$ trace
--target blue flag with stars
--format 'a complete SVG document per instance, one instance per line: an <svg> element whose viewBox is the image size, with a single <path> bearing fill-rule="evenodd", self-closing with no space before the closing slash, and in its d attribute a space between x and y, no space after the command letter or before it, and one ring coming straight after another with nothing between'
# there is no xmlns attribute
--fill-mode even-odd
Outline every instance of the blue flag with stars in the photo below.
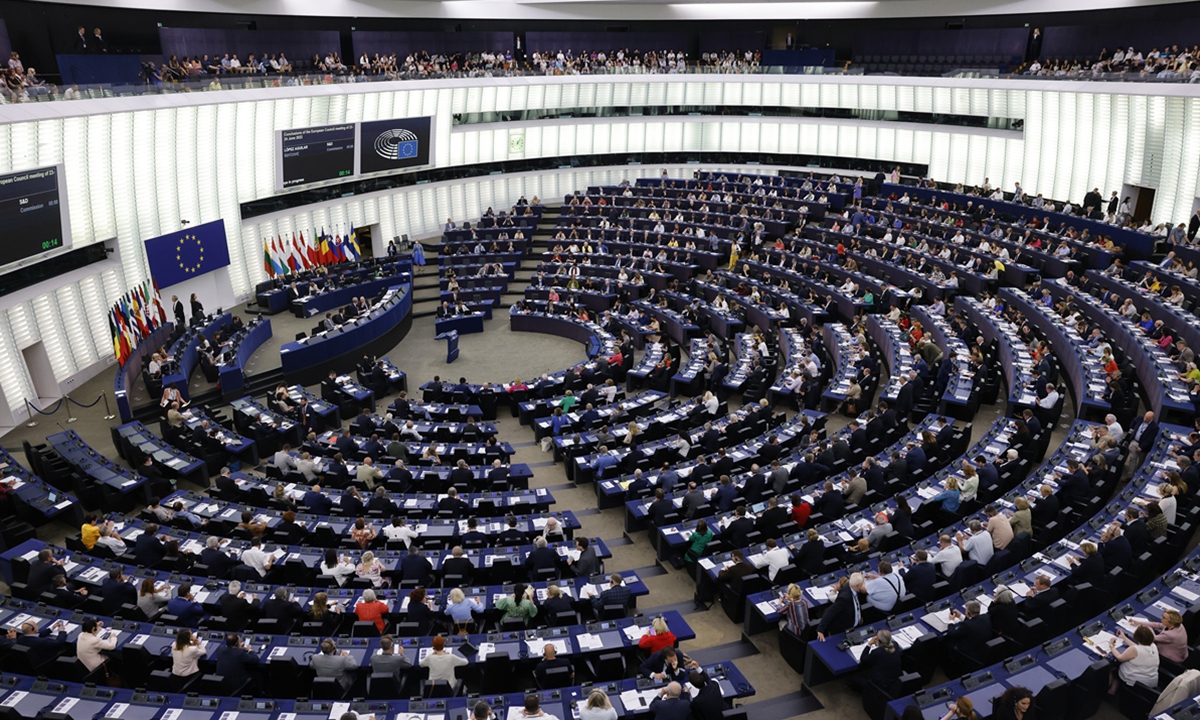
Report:
<svg viewBox="0 0 1200 720"><path fill-rule="evenodd" d="M144 241L146 254L152 277L158 281L160 288L165 288L229 265L230 261L224 222L217 220Z"/></svg>

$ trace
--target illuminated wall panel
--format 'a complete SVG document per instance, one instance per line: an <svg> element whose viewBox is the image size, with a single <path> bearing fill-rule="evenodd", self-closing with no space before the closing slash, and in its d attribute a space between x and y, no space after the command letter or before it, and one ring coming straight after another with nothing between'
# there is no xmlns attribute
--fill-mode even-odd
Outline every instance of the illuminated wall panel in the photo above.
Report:
<svg viewBox="0 0 1200 720"><path fill-rule="evenodd" d="M1186 220L1200 184L1200 100L1185 96L1186 88L969 80L695 75L668 79L612 76L603 78L489 79L313 87L114 99L98 104L26 104L0 127L0 173L64 161L74 243L79 246L116 238L121 267L51 291L0 312L0 382L9 407L20 407L33 391L20 362L20 347L44 341L60 381L112 356L98 309L146 277L143 240L178 228L180 219L196 224L223 217L232 244L230 276L239 299L246 299L262 278L261 239L266 234L311 233L322 225L378 224L384 242L393 235L422 236L436 232L446 217L475 218L489 205L505 206L521 195L559 196L589 183L607 182L615 171L565 170L518 180L496 178L441 187L403 188L384 197L344 199L327 207L298 209L274 220L241 222L240 203L274 195L274 132L283 128L429 114L435 118L435 163L441 167L508 159L509 126L453 126L454 113L570 107L621 107L629 105L754 105L950 113L1022 119L1022 131L1004 136L949 126L787 118L574 118L524 126L527 158L608 153L726 151L840 155L929 164L933 177L950 182L990 182L1009 189L1018 181L1029 191L1077 201L1094 186L1105 195L1125 183L1156 188L1155 222ZM630 176L657 175L660 169L633 166Z"/></svg>

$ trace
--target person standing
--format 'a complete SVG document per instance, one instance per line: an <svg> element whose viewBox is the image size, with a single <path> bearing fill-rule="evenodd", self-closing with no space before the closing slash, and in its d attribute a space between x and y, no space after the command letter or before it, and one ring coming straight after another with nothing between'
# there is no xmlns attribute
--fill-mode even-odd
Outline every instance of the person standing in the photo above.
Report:
<svg viewBox="0 0 1200 720"><path fill-rule="evenodd" d="M1033 28L1027 42L1025 58L1026 63L1030 63L1040 58L1043 39L1041 28Z"/></svg>

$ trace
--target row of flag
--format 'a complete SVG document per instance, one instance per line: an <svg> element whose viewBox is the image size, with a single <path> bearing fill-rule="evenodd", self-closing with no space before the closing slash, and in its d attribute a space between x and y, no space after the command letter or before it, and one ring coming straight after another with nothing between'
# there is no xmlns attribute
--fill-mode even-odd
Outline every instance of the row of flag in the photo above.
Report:
<svg viewBox="0 0 1200 720"><path fill-rule="evenodd" d="M354 227L351 223L349 233L344 236L340 234L328 234L323 227L311 243L306 240L302 232L298 236L293 232L290 242L279 235L274 239L266 238L263 243L264 253L264 270L270 278L297 273L318 266L358 260L362 255Z"/></svg>
<svg viewBox="0 0 1200 720"><path fill-rule="evenodd" d="M142 339L167 322L167 316L161 298L157 281L147 280L140 285L133 288L113 304L108 317L114 352L119 363L123 366Z"/></svg>

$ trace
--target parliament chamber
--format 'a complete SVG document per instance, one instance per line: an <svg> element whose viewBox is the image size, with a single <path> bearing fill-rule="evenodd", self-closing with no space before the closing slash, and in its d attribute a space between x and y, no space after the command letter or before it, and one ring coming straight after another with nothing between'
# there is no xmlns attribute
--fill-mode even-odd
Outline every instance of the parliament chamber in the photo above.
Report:
<svg viewBox="0 0 1200 720"><path fill-rule="evenodd" d="M1200 503L1200 313L1199 30L1200 6L1147 0L1033 3L607 3L353 3L340 10L306 0L269 0L238 10L199 1L64 4L66 22L16 0L0 0L0 48L11 56L0 100L0 572L0 720L616 720L782 720L799 717L886 720L1200 719Z"/></svg>

